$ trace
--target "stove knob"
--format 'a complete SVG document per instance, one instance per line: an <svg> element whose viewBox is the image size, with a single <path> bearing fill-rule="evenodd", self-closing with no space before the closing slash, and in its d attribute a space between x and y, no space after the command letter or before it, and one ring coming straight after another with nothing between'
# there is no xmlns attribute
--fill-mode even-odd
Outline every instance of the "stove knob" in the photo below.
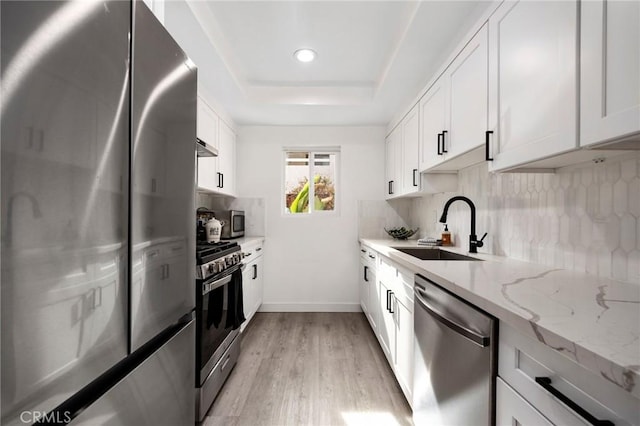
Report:
<svg viewBox="0 0 640 426"><path fill-rule="evenodd" d="M216 261L217 271L218 272L219 272L223 271L226 267L226 265L224 259L223 259Z"/></svg>
<svg viewBox="0 0 640 426"><path fill-rule="evenodd" d="M211 275L212 274L216 272L214 266L214 264L209 264L208 267L208 271Z"/></svg>

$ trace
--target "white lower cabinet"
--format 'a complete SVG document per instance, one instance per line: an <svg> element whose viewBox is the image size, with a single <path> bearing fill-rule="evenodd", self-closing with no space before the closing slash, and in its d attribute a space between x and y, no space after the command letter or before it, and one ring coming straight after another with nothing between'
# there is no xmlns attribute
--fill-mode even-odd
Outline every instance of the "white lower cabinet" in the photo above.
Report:
<svg viewBox="0 0 640 426"><path fill-rule="evenodd" d="M242 250L245 255L245 269L242 274L243 302L243 308L246 321L241 324L241 332L245 329L261 305L263 298L263 247L261 242L241 246Z"/></svg>
<svg viewBox="0 0 640 426"><path fill-rule="evenodd" d="M396 376L401 387L409 399L412 394L413 384L413 365L414 353L413 349L414 337L414 326L413 303L407 304L407 306L396 299L395 308L395 334L396 338L395 359L395 366Z"/></svg>
<svg viewBox="0 0 640 426"><path fill-rule="evenodd" d="M627 426L640 424L640 401L628 392L599 376L587 370L555 350L518 332L501 321L498 362L498 378L496 392L496 403L497 425L580 425L598 424L605 425Z"/></svg>
<svg viewBox="0 0 640 426"><path fill-rule="evenodd" d="M394 362L395 342L395 329L393 317L392 318L393 311L391 306L392 302L392 291L387 287L390 287L389 283L379 279L379 299L380 303L379 305L381 314L378 335L383 351L391 365L393 366Z"/></svg>
<svg viewBox="0 0 640 426"><path fill-rule="evenodd" d="M375 334L402 390L408 402L412 404L414 342L413 323L413 274L403 270L389 260L365 246L361 246L361 304ZM364 284L365 266L368 285ZM374 260L373 264L366 265L365 262ZM368 291L368 300L363 294Z"/></svg>
<svg viewBox="0 0 640 426"><path fill-rule="evenodd" d="M371 251L365 246L361 246L360 274L359 285L360 303L362 310L375 333L377 330L377 326L379 307L378 308L379 301L376 278L376 257L375 252Z"/></svg>
<svg viewBox="0 0 640 426"><path fill-rule="evenodd" d="M501 379L497 377L496 386L496 426L542 426L553 425L547 419Z"/></svg>

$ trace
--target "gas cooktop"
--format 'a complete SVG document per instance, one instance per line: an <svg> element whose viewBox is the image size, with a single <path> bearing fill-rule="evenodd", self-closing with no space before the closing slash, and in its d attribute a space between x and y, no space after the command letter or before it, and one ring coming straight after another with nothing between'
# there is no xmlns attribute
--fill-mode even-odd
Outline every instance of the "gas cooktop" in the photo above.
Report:
<svg viewBox="0 0 640 426"><path fill-rule="evenodd" d="M238 243L230 241L223 241L212 243L208 243L200 241L196 246L196 256L197 264L200 265L207 263L233 252L240 250Z"/></svg>

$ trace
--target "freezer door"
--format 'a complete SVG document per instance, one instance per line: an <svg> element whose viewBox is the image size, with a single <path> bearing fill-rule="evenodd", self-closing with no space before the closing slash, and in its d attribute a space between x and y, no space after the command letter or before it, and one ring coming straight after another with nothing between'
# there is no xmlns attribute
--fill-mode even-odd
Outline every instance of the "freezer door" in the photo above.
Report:
<svg viewBox="0 0 640 426"><path fill-rule="evenodd" d="M70 424L75 425L84 425L89 426L100 425L173 426L191 426L195 424L195 389L194 385L195 369L195 320L192 320L189 324L98 400L80 413Z"/></svg>
<svg viewBox="0 0 640 426"><path fill-rule="evenodd" d="M129 53L130 4L120 1L1 1L0 5L1 83L2 92L1 129L1 202L2 214L1 281L1 424L23 424L19 414L50 410L127 355L127 277L129 130Z"/></svg>
<svg viewBox="0 0 640 426"><path fill-rule="evenodd" d="M132 56L133 65L132 96L132 187L131 232L132 236L131 325L131 345L133 351L195 307L195 171L196 111L197 73L184 53L141 0L134 4L134 18Z"/></svg>

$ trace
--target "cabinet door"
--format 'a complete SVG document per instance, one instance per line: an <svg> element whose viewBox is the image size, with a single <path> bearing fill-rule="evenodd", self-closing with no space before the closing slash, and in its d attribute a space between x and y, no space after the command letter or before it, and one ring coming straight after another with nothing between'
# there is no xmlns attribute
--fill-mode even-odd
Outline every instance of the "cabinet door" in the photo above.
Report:
<svg viewBox="0 0 640 426"><path fill-rule="evenodd" d="M441 145L442 132L445 130L445 98L446 100L444 80L440 79L432 86L422 98L420 102L420 115L419 166L420 172L425 171L443 161Z"/></svg>
<svg viewBox="0 0 640 426"><path fill-rule="evenodd" d="M443 142L445 154L445 158L452 158L484 144L487 127L488 75L488 32L486 23L466 46L447 69L445 80L448 86L447 107L447 114L448 132L444 135Z"/></svg>
<svg viewBox="0 0 640 426"><path fill-rule="evenodd" d="M369 268L365 262L361 260L360 265L359 289L360 303L361 307L365 315L368 315L369 310L368 308L370 287L369 276Z"/></svg>
<svg viewBox="0 0 640 426"><path fill-rule="evenodd" d="M578 4L574 1L548 2L504 2L489 19L489 126L493 134L491 140L491 152L493 160L490 164L490 170L503 170L577 148L577 89L577 16Z"/></svg>
<svg viewBox="0 0 640 426"><path fill-rule="evenodd" d="M368 312L367 317L375 334L378 334L378 332L381 310L379 283L377 280L376 270L372 268L368 268L367 277L370 283L369 292Z"/></svg>
<svg viewBox="0 0 640 426"><path fill-rule="evenodd" d="M392 365L394 361L395 345L395 325L393 317L393 293L383 281L379 281L380 285L380 306L379 331L380 341L382 348Z"/></svg>
<svg viewBox="0 0 640 426"><path fill-rule="evenodd" d="M219 140L218 136L219 118L211 108L206 103L202 98L198 97L197 104L197 137L219 150ZM198 187L210 191L219 191L218 166L218 157L203 157L198 159Z"/></svg>
<svg viewBox="0 0 640 426"><path fill-rule="evenodd" d="M218 171L220 174L218 178L219 180L219 192L230 195L235 195L235 164L236 142L235 132L225 123L220 120L219 135L219 142Z"/></svg>
<svg viewBox="0 0 640 426"><path fill-rule="evenodd" d="M253 300L254 304L253 309L253 313L257 312L261 305L263 300L264 277L263 266L264 264L262 255L255 260L255 266L253 284Z"/></svg>
<svg viewBox="0 0 640 426"><path fill-rule="evenodd" d="M420 179L418 155L419 151L419 134L420 130L419 123L420 114L418 105L416 105L402 121L402 144L401 148L402 158L401 170L402 176L402 193L407 194L419 191L420 187Z"/></svg>
<svg viewBox="0 0 640 426"><path fill-rule="evenodd" d="M216 148L219 148L218 137L219 118L204 100L198 95L197 102L197 137L208 144Z"/></svg>
<svg viewBox="0 0 640 426"><path fill-rule="evenodd" d="M253 278L255 261L247 264L245 269L242 274L243 305L243 310L246 321L241 324L241 332L247 326L254 312L255 301L256 297L255 283Z"/></svg>
<svg viewBox="0 0 640 426"><path fill-rule="evenodd" d="M552 423L547 420L543 415L534 408L524 399L499 378L496 379L496 426L511 426L515 425L524 426L552 426Z"/></svg>
<svg viewBox="0 0 640 426"><path fill-rule="evenodd" d="M398 174L400 171L397 165L401 158L397 155L401 154L398 148L401 147L402 139L402 128L399 124L389 135L386 139L385 144L386 153L385 162L386 183L385 192L387 199L399 194L402 189L402 183L398 179Z"/></svg>
<svg viewBox="0 0 640 426"><path fill-rule="evenodd" d="M607 1L602 0L581 2L581 101L581 145L584 146L617 138L634 133L640 132L640 3L636 1Z"/></svg>
<svg viewBox="0 0 640 426"><path fill-rule="evenodd" d="M413 310L406 307L395 298L394 308L395 312L395 324L396 344L395 357L396 375L399 382L404 391L408 393L407 398L410 402L413 386L413 366L414 350L413 345L414 341Z"/></svg>

